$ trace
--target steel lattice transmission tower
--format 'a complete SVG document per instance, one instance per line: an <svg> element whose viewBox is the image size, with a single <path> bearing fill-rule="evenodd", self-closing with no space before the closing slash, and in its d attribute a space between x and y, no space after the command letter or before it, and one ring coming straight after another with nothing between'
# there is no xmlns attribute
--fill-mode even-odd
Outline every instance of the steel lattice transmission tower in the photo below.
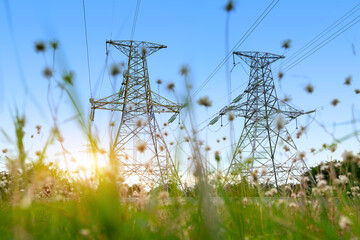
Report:
<svg viewBox="0 0 360 240"><path fill-rule="evenodd" d="M234 151L230 165L227 171L227 178L242 176L248 176L257 169L258 173L262 172L265 173L261 177L262 182L275 184L277 188L280 184L285 184L292 178L299 181L301 175L305 173L308 169L303 159L297 158L297 148L293 140L285 126L291 121L304 114L311 113L298 110L277 98L275 86L270 66L274 62L285 57L269 53L255 52L234 52L233 55L238 57L250 66L250 70L249 81L246 90L232 101L231 104L221 109L217 117L210 122L211 125L217 122L223 115L232 113L234 116L244 118L244 125L238 142ZM280 143L285 150L283 156L276 155L276 150ZM247 159L251 159L249 166L245 167L244 162Z"/></svg>
<svg viewBox="0 0 360 240"><path fill-rule="evenodd" d="M155 116L156 113L174 113L169 122L174 121L181 109L181 105L176 104L168 100L152 91L150 86L147 63L147 57L166 46L147 42L130 40L132 41L106 41L128 57L127 69L123 75L123 81L119 92L107 97L95 100L90 98L91 112L90 119L94 120L94 110L101 109L122 112L120 124L112 139L111 150L115 155L116 159L120 162L120 174L124 177L126 182L132 184L142 184L150 188L160 185L166 187L169 183L170 179L180 185L181 183L168 149L163 135L157 122Z"/></svg>

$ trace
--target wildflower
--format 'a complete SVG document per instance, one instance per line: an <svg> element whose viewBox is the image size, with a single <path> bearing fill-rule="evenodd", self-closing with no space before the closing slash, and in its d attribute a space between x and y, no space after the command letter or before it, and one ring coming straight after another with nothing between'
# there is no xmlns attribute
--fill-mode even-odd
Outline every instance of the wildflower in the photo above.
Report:
<svg viewBox="0 0 360 240"><path fill-rule="evenodd" d="M349 181L348 177L344 175L340 175L339 178L339 180L341 184L345 184Z"/></svg>
<svg viewBox="0 0 360 240"><path fill-rule="evenodd" d="M352 151L347 151L345 150L341 156L342 156L344 162L348 162L353 160L354 159L354 155Z"/></svg>
<svg viewBox="0 0 360 240"><path fill-rule="evenodd" d="M167 85L167 89L170 91L174 91L175 84L173 83L168 83Z"/></svg>
<svg viewBox="0 0 360 240"><path fill-rule="evenodd" d="M290 149L286 144L283 148L285 151L286 152L290 151Z"/></svg>
<svg viewBox="0 0 360 240"><path fill-rule="evenodd" d="M85 237L89 236L90 234L90 230L88 229L81 229L79 232L79 234Z"/></svg>
<svg viewBox="0 0 360 240"><path fill-rule="evenodd" d="M43 70L43 74L45 78L50 79L53 75L53 74L52 70L48 67L47 67Z"/></svg>
<svg viewBox="0 0 360 240"><path fill-rule="evenodd" d="M261 172L261 176L262 176L266 175L268 171L267 168L263 167L262 166L261 170L260 174Z"/></svg>
<svg viewBox="0 0 360 240"><path fill-rule="evenodd" d="M291 208L296 208L298 206L294 203L290 203L289 206Z"/></svg>
<svg viewBox="0 0 360 240"><path fill-rule="evenodd" d="M291 46L291 39L289 39L284 41L283 40L282 48L287 49L289 49Z"/></svg>
<svg viewBox="0 0 360 240"><path fill-rule="evenodd" d="M338 105L337 104L339 103L339 100L337 99L333 99L331 102L331 103L334 107Z"/></svg>
<svg viewBox="0 0 360 240"><path fill-rule="evenodd" d="M339 224L340 228L345 230L349 229L352 224L352 223L348 217L341 215L340 217Z"/></svg>
<svg viewBox="0 0 360 240"><path fill-rule="evenodd" d="M271 191L267 191L266 193L265 191L265 196L267 197L271 197L273 195Z"/></svg>
<svg viewBox="0 0 360 240"><path fill-rule="evenodd" d="M322 165L320 168L321 171L327 171L329 168L329 166L327 165Z"/></svg>
<svg viewBox="0 0 360 240"><path fill-rule="evenodd" d="M222 138L224 142L225 141L226 141L227 138L225 136Z"/></svg>
<svg viewBox="0 0 360 240"><path fill-rule="evenodd" d="M202 106L209 107L210 107L212 106L212 102L213 101L209 100L208 96L205 96L203 97L198 100L198 104Z"/></svg>
<svg viewBox="0 0 360 240"><path fill-rule="evenodd" d="M173 144L174 146L174 142L173 142L168 143L172 146Z"/></svg>
<svg viewBox="0 0 360 240"><path fill-rule="evenodd" d="M115 122L113 121L111 121L109 125L111 126L109 127L114 127L115 126Z"/></svg>
<svg viewBox="0 0 360 240"><path fill-rule="evenodd" d="M162 80L160 79L159 79L155 82L160 85L161 83L162 85Z"/></svg>
<svg viewBox="0 0 360 240"><path fill-rule="evenodd" d="M318 180L317 187L319 188L323 188L327 186L327 184L326 180L320 180L319 182Z"/></svg>
<svg viewBox="0 0 360 240"><path fill-rule="evenodd" d="M212 149L208 146L206 146L205 149L205 151L210 151Z"/></svg>
<svg viewBox="0 0 360 240"><path fill-rule="evenodd" d="M321 192L319 188L314 188L316 187L312 188L312 193L316 196L320 196L321 194Z"/></svg>
<svg viewBox="0 0 360 240"><path fill-rule="evenodd" d="M2 153L5 154L9 151L5 148L3 150L2 148Z"/></svg>
<svg viewBox="0 0 360 240"><path fill-rule="evenodd" d="M110 74L114 77L115 77L121 73L121 71L118 65L114 64L113 64L110 69Z"/></svg>
<svg viewBox="0 0 360 240"><path fill-rule="evenodd" d="M221 162L219 161L221 160L219 151L215 151L214 156L215 154L215 159L217 162Z"/></svg>
<svg viewBox="0 0 360 240"><path fill-rule="evenodd" d="M299 193L298 191L297 197L301 198L306 196L305 192L304 191L300 191Z"/></svg>
<svg viewBox="0 0 360 240"><path fill-rule="evenodd" d="M350 76L348 76L345 80L344 84L349 86L350 84L351 86L352 77Z"/></svg>
<svg viewBox="0 0 360 240"><path fill-rule="evenodd" d="M254 158L250 157L248 157L245 161L244 163L247 165L249 165L253 163L254 162Z"/></svg>
<svg viewBox="0 0 360 240"><path fill-rule="evenodd" d="M314 87L310 84L308 84L305 88L305 89L308 93L312 93L314 91Z"/></svg>
<svg viewBox="0 0 360 240"><path fill-rule="evenodd" d="M355 90L355 94L360 94L360 89L355 89L354 92Z"/></svg>
<svg viewBox="0 0 360 240"><path fill-rule="evenodd" d="M305 176L301 178L301 182L304 182L305 183L310 181L309 177Z"/></svg>
<svg viewBox="0 0 360 240"><path fill-rule="evenodd" d="M188 137L186 137L184 138L185 142L189 142L190 140L190 138Z"/></svg>
<svg viewBox="0 0 360 240"><path fill-rule="evenodd" d="M138 145L136 146L138 151L142 153L145 151L147 145L146 142L140 141L136 144Z"/></svg>
<svg viewBox="0 0 360 240"><path fill-rule="evenodd" d="M234 114L230 113L228 115L228 119L229 121L233 121L235 117Z"/></svg>
<svg viewBox="0 0 360 240"><path fill-rule="evenodd" d="M138 119L136 122L136 127L139 128L143 125L142 119Z"/></svg>
<svg viewBox="0 0 360 240"><path fill-rule="evenodd" d="M165 128L168 124L166 122L165 121L163 125L164 125Z"/></svg>
<svg viewBox="0 0 360 240"><path fill-rule="evenodd" d="M277 194L277 189L275 188L273 188L270 190L273 195Z"/></svg>
<svg viewBox="0 0 360 240"><path fill-rule="evenodd" d="M284 75L284 73L283 72L279 72L278 75L280 81L283 77Z"/></svg>
<svg viewBox="0 0 360 240"><path fill-rule="evenodd" d="M58 41L54 40L52 41L50 41L50 45L53 50L57 50L59 45Z"/></svg>
<svg viewBox="0 0 360 240"><path fill-rule="evenodd" d="M64 142L64 138L60 135L58 136L58 140L60 143Z"/></svg>
<svg viewBox="0 0 360 240"><path fill-rule="evenodd" d="M330 148L331 153L332 152L335 152L337 148L337 146L336 145L332 145Z"/></svg>
<svg viewBox="0 0 360 240"><path fill-rule="evenodd" d="M142 46L141 51L142 56L145 56L147 53L148 52L146 47L143 47Z"/></svg>
<svg viewBox="0 0 360 240"><path fill-rule="evenodd" d="M164 135L164 136L168 136L168 134L165 130Z"/></svg>
<svg viewBox="0 0 360 240"><path fill-rule="evenodd" d="M296 137L299 138L300 138L303 132L303 130L302 132L301 130L297 132Z"/></svg>
<svg viewBox="0 0 360 240"><path fill-rule="evenodd" d="M35 154L36 156L40 156L41 155L41 151L36 151Z"/></svg>
<svg viewBox="0 0 360 240"><path fill-rule="evenodd" d="M41 126L40 125L36 125L36 127L35 127L37 131L37 134L40 134L41 128Z"/></svg>
<svg viewBox="0 0 360 240"><path fill-rule="evenodd" d="M304 159L306 156L305 152L300 152L298 155L299 159L304 160Z"/></svg>
<svg viewBox="0 0 360 240"><path fill-rule="evenodd" d="M280 114L276 122L276 127L278 130L279 131L284 127L284 123L283 119L281 115Z"/></svg>
<svg viewBox="0 0 360 240"><path fill-rule="evenodd" d="M282 102L288 102L292 99L288 96L285 96L283 100L282 98Z"/></svg>
<svg viewBox="0 0 360 240"><path fill-rule="evenodd" d="M220 143L220 139L217 139L216 142L219 143Z"/></svg>
<svg viewBox="0 0 360 240"><path fill-rule="evenodd" d="M229 0L227 4L225 6L225 10L228 12L230 12L234 10L234 5L233 0Z"/></svg>
<svg viewBox="0 0 360 240"><path fill-rule="evenodd" d="M311 148L310 151L312 153L313 153L317 150L315 148Z"/></svg>
<svg viewBox="0 0 360 240"><path fill-rule="evenodd" d="M41 42L36 42L35 45L35 49L36 53L43 52L47 51L46 50L46 47L44 42L40 41Z"/></svg>
<svg viewBox="0 0 360 240"><path fill-rule="evenodd" d="M186 65L182 65L180 69L180 73L182 76L186 76L189 74L189 70L190 71L188 66Z"/></svg>
<svg viewBox="0 0 360 240"><path fill-rule="evenodd" d="M342 164L340 163L336 163L334 166L337 168L341 168Z"/></svg>

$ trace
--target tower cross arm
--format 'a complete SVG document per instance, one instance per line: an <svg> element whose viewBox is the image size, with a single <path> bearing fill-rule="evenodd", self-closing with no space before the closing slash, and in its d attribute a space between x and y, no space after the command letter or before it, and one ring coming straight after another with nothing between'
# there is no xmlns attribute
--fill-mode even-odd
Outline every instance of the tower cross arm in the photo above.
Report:
<svg viewBox="0 0 360 240"><path fill-rule="evenodd" d="M172 113L179 114L181 109L183 108L183 105L177 104L169 100L154 92L151 92L152 98L152 100L150 104L152 108L152 112L155 113Z"/></svg>
<svg viewBox="0 0 360 240"><path fill-rule="evenodd" d="M124 103L124 97L121 91L117 93L116 93L104 98L98 99L96 99L90 98L91 109L93 110L98 109L108 110L117 111L122 111L122 109L121 107Z"/></svg>

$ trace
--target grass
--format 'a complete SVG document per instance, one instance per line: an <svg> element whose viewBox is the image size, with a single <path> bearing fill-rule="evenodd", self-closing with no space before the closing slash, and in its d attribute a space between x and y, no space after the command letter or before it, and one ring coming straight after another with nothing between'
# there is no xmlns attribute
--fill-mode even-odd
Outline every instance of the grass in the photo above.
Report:
<svg viewBox="0 0 360 240"><path fill-rule="evenodd" d="M24 129L26 125L26 117L17 112L14 117L15 141L11 140L11 133L1 130L6 140L13 143L14 149L3 149L1 158L6 164L6 170L0 173L0 239L208 239L358 239L360 235L360 155L347 152L343 154L344 161L324 163L311 169L313 176L317 176L317 185L310 184L305 174L302 182L296 185L283 185L276 189L257 182L250 183L245 180L229 181L220 174L216 179L206 171L200 160L206 148L201 148L193 118L195 114L191 104L187 103L187 116L190 120L189 128L183 127L189 138L186 142L191 145L191 161L194 161L196 185L183 192L174 183L166 189L160 186L148 192L139 186L131 188L119 180L116 163L110 159L111 166L107 169L96 169L92 178L79 178L63 169L58 169L47 156L48 150L55 142L59 143L65 160L69 158L58 118L60 105L66 101L72 105L75 120L88 142L92 153L96 154L105 151L99 147L99 137L93 131L86 115L82 112L74 84L74 73L70 71L66 72L60 77L56 76L54 71L55 53L59 46L58 41L53 41L49 43L53 68L45 67L43 73L48 82L48 94L47 101L53 122L52 128L42 149L36 153L37 159L29 159L24 141ZM188 100L192 97L189 79L189 69L184 65L180 71L186 85ZM36 42L35 52L45 55L48 47L46 42ZM207 97L202 97L198 102L202 106L211 107L211 100ZM230 0L226 7L226 11L231 12L234 3ZM121 73L121 68L112 68L112 76ZM313 93L313 87L309 84L305 90ZM290 47L290 40L285 40L284 48ZM215 153L215 159L218 163L223 160ZM174 92L175 85L171 84L168 89ZM40 135L41 126L35 126ZM333 148L332 144L323 148ZM300 137L304 130L298 132ZM109 152L109 158L114 156Z"/></svg>

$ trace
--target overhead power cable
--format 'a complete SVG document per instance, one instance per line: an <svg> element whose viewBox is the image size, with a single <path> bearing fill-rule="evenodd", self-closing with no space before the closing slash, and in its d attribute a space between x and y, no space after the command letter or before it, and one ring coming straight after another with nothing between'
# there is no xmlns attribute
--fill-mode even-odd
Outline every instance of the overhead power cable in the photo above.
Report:
<svg viewBox="0 0 360 240"><path fill-rule="evenodd" d="M360 15L358 15L358 16L341 28L335 32L334 33L307 52L297 59L290 63L284 68L284 72L287 71L288 71L309 57L336 38L349 29L355 25L360 22Z"/></svg>
<svg viewBox="0 0 360 240"><path fill-rule="evenodd" d="M90 94L92 98L92 91L91 80L90 63L89 57L88 42L88 37L87 28L86 17L85 0L81 1L83 2L83 9L84 25L85 33L86 45L87 57L88 73L89 82Z"/></svg>
<svg viewBox="0 0 360 240"><path fill-rule="evenodd" d="M291 62L291 61L300 55L306 50L315 44L326 35L337 27L346 20L352 16L352 15L360 10L360 4L358 4L355 6L341 17L316 36L301 48L298 50L293 54L282 62L282 64L275 68L274 71L280 68L289 63L290 66Z"/></svg>
<svg viewBox="0 0 360 240"><path fill-rule="evenodd" d="M137 20L140 6L141 0L137 0L136 10L135 11L133 23L131 35L130 39L133 40L133 37L135 32Z"/></svg>
<svg viewBox="0 0 360 240"><path fill-rule="evenodd" d="M240 47L247 39L257 27L266 17L278 3L281 0L273 0L261 14L246 32L230 51L225 57L211 73L201 85L194 93L193 95L196 96L206 85L216 74L223 66L234 51Z"/></svg>

